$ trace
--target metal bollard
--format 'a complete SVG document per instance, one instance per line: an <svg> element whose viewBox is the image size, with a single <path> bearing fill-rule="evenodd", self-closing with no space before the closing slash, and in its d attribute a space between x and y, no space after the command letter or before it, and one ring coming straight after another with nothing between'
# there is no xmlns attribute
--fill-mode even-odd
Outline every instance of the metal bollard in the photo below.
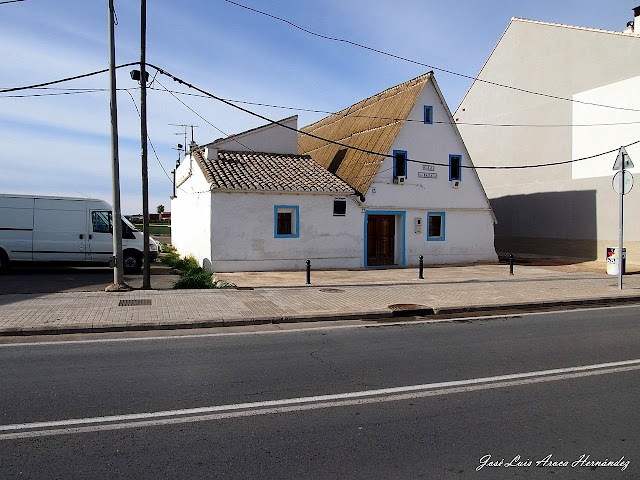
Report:
<svg viewBox="0 0 640 480"><path fill-rule="evenodd" d="M509 256L510 274L510 275L514 275L514 259L513 254L510 254Z"/></svg>
<svg viewBox="0 0 640 480"><path fill-rule="evenodd" d="M419 257L419 279L424 279L423 272L423 257L421 254Z"/></svg>
<svg viewBox="0 0 640 480"><path fill-rule="evenodd" d="M311 266L310 266L311 264L310 260L306 260L306 284L310 284L311 282L310 283Z"/></svg>

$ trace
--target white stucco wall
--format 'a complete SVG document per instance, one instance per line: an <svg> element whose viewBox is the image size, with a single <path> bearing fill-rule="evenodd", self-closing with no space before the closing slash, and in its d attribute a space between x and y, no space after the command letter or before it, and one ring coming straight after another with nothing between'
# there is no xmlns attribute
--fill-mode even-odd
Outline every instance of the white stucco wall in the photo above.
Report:
<svg viewBox="0 0 640 480"><path fill-rule="evenodd" d="M211 256L210 240L211 236L211 195L208 191L209 185L196 162L187 157L176 171L176 179L189 178L180 185L177 180L176 197L171 200L172 223L172 243L176 248L179 254L184 257L192 254L202 266L202 260Z"/></svg>
<svg viewBox="0 0 640 480"><path fill-rule="evenodd" d="M212 254L209 258L214 272L240 271L291 270L305 270L307 259L311 260L312 268L357 268L363 265L363 214L355 202L347 197L346 216L333 216L333 203L337 195L319 194L297 194L226 192L217 192L212 195L211 221ZM275 238L275 205L299 207L299 238Z"/></svg>
<svg viewBox="0 0 640 480"><path fill-rule="evenodd" d="M405 123L388 153L392 155L394 150L406 151L409 159L424 161L447 166L427 166L409 161L407 165L407 179L404 185L393 184L393 158L386 158L368 191L363 205L370 214L378 210L406 211L405 261L407 265L418 265L418 256L423 254L425 264L448 263L465 263L481 261L497 261L494 245L494 223L489 204L475 170L468 168L461 169L461 179L458 188L453 188L449 178L449 155L461 155L463 166L471 166L471 161L461 138L450 121L449 111L436 86L429 81L425 86L408 117L411 121ZM428 212L445 212L445 241L427 241L427 216ZM433 107L433 124L423 124L425 105ZM422 233L414 233L414 218L421 218L423 222ZM420 173L435 174L435 178L418 177Z"/></svg>
<svg viewBox="0 0 640 480"><path fill-rule="evenodd" d="M231 136L222 140L217 140L213 146L219 150L244 151L250 151L274 153L287 154L298 154L297 135L297 131L292 129L297 129L297 116L279 121L281 124L291 128L286 128L274 123L246 132Z"/></svg>

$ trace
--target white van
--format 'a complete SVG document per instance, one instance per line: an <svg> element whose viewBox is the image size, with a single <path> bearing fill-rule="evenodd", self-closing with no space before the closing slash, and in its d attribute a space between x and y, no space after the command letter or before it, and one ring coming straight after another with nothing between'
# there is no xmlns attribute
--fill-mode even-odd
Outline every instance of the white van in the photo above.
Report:
<svg viewBox="0 0 640 480"><path fill-rule="evenodd" d="M104 201L98 199L9 194L0 194L0 270L6 270L11 262L64 262L84 264L89 263L107 264L113 256L112 215L112 207ZM139 231L126 219L122 217L123 255L124 272L137 272L141 269L143 254L143 234ZM150 260L154 261L158 255L158 243L150 237L149 242Z"/></svg>

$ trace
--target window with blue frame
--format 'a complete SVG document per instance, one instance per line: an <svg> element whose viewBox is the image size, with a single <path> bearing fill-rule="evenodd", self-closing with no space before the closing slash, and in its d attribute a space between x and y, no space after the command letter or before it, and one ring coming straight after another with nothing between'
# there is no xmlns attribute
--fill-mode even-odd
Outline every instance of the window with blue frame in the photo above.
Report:
<svg viewBox="0 0 640 480"><path fill-rule="evenodd" d="M428 212L427 217L427 241L445 241L445 212Z"/></svg>
<svg viewBox="0 0 640 480"><path fill-rule="evenodd" d="M433 106L429 106L425 105L424 108L424 124L433 124Z"/></svg>
<svg viewBox="0 0 640 480"><path fill-rule="evenodd" d="M276 205L274 208L274 238L299 238L299 206L285 205Z"/></svg>
<svg viewBox="0 0 640 480"><path fill-rule="evenodd" d="M393 152L393 178L396 179L399 177L407 177L407 151L395 150Z"/></svg>
<svg viewBox="0 0 640 480"><path fill-rule="evenodd" d="M461 155L449 155L449 181L461 181Z"/></svg>

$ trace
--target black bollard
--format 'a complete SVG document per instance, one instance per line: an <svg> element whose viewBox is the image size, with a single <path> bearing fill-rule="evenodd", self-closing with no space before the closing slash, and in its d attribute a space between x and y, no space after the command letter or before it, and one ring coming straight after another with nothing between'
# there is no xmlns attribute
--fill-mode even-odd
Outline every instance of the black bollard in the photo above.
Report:
<svg viewBox="0 0 640 480"><path fill-rule="evenodd" d="M419 257L419 279L424 279L423 272L423 257L421 254Z"/></svg>
<svg viewBox="0 0 640 480"><path fill-rule="evenodd" d="M310 283L311 266L310 266L311 264L310 260L306 260L306 284L310 284L311 282Z"/></svg>
<svg viewBox="0 0 640 480"><path fill-rule="evenodd" d="M509 256L510 274L510 275L514 275L514 259L513 254L510 254Z"/></svg>

